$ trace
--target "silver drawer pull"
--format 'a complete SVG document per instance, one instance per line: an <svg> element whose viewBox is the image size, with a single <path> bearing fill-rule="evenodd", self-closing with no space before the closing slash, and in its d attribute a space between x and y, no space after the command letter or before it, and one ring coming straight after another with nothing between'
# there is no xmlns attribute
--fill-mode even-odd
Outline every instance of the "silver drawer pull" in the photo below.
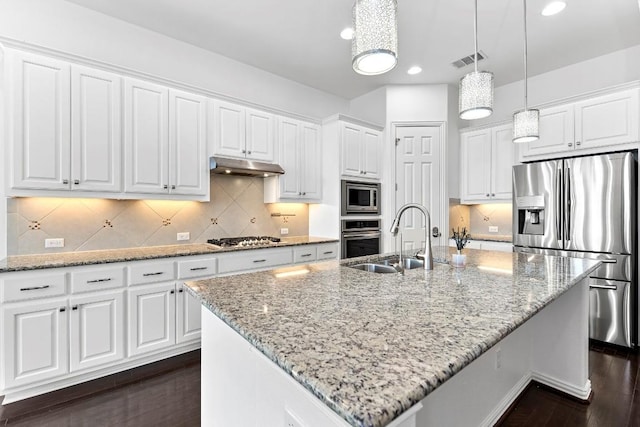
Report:
<svg viewBox="0 0 640 427"><path fill-rule="evenodd" d="M195 268L190 268L190 271L193 271L206 270L209 268L207 267L193 267Z"/></svg>
<svg viewBox="0 0 640 427"><path fill-rule="evenodd" d="M108 282L112 280L112 278L102 278L104 279L99 279L89 280L85 283L90 284L95 283Z"/></svg>
<svg viewBox="0 0 640 427"><path fill-rule="evenodd" d="M165 273L163 272L155 272L151 273L145 273L144 272L143 277L154 276L161 275Z"/></svg>
<svg viewBox="0 0 640 427"><path fill-rule="evenodd" d="M266 262L266 259L261 259L257 260L253 260L253 263L259 263Z"/></svg>
<svg viewBox="0 0 640 427"><path fill-rule="evenodd" d="M42 285L44 286L39 286L23 288L20 288L20 291L26 291L37 290L46 289L52 287L49 285Z"/></svg>
<svg viewBox="0 0 640 427"><path fill-rule="evenodd" d="M306 254L301 254L301 257L309 257L313 254L308 253Z"/></svg>
<svg viewBox="0 0 640 427"><path fill-rule="evenodd" d="M603 262L601 263L613 264L617 263L617 260L615 259L603 259L599 261Z"/></svg>
<svg viewBox="0 0 640 427"><path fill-rule="evenodd" d="M325 255L333 254L333 251L326 251L322 254Z"/></svg>
<svg viewBox="0 0 640 427"><path fill-rule="evenodd" d="M590 285L590 288L600 289L613 290L617 290L617 286L615 285L600 285L596 284L594 285Z"/></svg>

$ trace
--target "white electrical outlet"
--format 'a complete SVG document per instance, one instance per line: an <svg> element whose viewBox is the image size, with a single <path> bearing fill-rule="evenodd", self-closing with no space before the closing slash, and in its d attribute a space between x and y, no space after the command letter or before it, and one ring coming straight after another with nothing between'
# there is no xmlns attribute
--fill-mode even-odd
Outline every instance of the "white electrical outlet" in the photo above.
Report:
<svg viewBox="0 0 640 427"><path fill-rule="evenodd" d="M490 233L498 233L498 226L489 226L488 228Z"/></svg>
<svg viewBox="0 0 640 427"><path fill-rule="evenodd" d="M52 238L48 239L45 239L45 248L60 248L64 247L64 238Z"/></svg>
<svg viewBox="0 0 640 427"><path fill-rule="evenodd" d="M280 233L282 235L287 235L289 233L289 229L287 228L281 228Z"/></svg>
<svg viewBox="0 0 640 427"><path fill-rule="evenodd" d="M496 353L495 365L495 369L498 370L501 368L502 364L502 355L501 348L497 348Z"/></svg>
<svg viewBox="0 0 640 427"><path fill-rule="evenodd" d="M177 241L186 241L190 240L190 232L179 232L181 233L177 233Z"/></svg>

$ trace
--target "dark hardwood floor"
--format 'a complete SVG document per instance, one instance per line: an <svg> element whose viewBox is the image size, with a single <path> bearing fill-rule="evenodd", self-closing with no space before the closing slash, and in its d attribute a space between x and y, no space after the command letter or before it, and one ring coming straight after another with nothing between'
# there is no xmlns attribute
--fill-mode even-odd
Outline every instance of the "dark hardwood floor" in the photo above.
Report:
<svg viewBox="0 0 640 427"><path fill-rule="evenodd" d="M200 352L193 352L177 359L165 361L89 383L6 406L0 409L0 426L5 425L17 427L136 426L200 426ZM612 427L640 427L640 357L638 353L600 345L592 345L590 353L590 375L594 392L592 402L588 405L571 399L538 385L531 385L522 395L509 413L500 423L501 427L523 426Z"/></svg>

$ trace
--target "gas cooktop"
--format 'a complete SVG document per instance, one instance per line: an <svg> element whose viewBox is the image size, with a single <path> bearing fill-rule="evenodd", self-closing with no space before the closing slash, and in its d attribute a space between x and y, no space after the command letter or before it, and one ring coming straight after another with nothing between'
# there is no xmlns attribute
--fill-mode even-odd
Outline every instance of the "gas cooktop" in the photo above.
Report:
<svg viewBox="0 0 640 427"><path fill-rule="evenodd" d="M281 241L281 239L276 237L266 236L244 236L240 237L232 237L216 239L211 239L207 241L208 243L223 247L251 247L266 246L273 245Z"/></svg>

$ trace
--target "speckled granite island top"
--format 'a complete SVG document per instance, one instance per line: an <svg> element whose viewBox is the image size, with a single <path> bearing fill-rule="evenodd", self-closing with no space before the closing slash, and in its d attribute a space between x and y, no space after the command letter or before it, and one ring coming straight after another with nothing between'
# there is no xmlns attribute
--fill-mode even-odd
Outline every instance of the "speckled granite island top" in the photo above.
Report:
<svg viewBox="0 0 640 427"><path fill-rule="evenodd" d="M73 252L12 256L0 260L0 273L4 272L66 267L153 259L221 253L257 249L266 249L279 247L338 242L338 240L311 236L296 236L284 238L278 243L262 247L236 247L224 248L206 243L200 244L188 244L146 247L106 250L83 251Z"/></svg>
<svg viewBox="0 0 640 427"><path fill-rule="evenodd" d="M433 271L407 270L405 275L371 273L350 268L346 265L374 257L329 262L207 280L188 282L191 292L201 297L204 305L353 426L384 426L415 404L587 275L599 262L590 260L525 254L467 250L467 266L461 269L437 262ZM446 257L448 248L436 248L436 258Z"/></svg>

